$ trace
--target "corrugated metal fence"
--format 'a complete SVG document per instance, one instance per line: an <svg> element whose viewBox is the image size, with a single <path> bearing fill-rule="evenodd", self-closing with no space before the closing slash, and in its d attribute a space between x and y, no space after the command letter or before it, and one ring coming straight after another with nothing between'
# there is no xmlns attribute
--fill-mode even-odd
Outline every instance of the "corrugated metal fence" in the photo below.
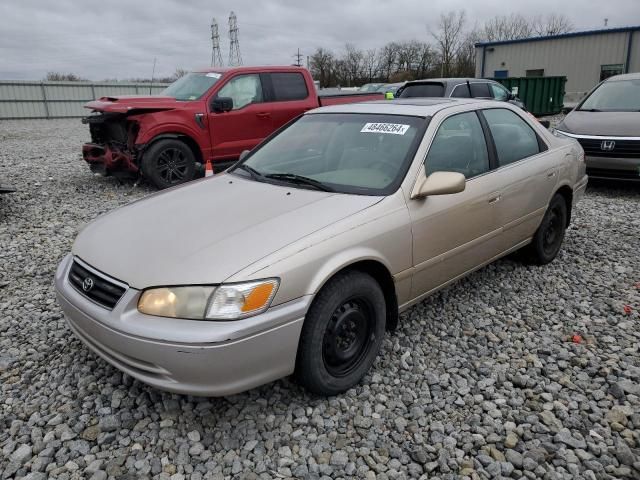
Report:
<svg viewBox="0 0 640 480"><path fill-rule="evenodd" d="M81 117L87 115L88 111L83 108L83 104L94 99L105 96L158 94L166 88L167 84L154 84L150 87L150 83L82 82L58 81L47 82L25 81L0 81L0 120L7 119L62 118L71 117Z"/></svg>

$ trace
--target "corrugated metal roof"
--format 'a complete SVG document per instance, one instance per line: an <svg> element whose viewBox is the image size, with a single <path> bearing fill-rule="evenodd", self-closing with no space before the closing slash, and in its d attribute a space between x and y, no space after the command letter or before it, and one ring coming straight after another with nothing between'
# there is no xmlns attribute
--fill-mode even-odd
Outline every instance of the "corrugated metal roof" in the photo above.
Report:
<svg viewBox="0 0 640 480"><path fill-rule="evenodd" d="M489 46L533 42L583 36L595 35L612 33L616 33L640 31L640 25L632 26L616 28L591 30L586 31L572 32L563 34L533 37L510 40L479 42L474 45L477 47Z"/></svg>

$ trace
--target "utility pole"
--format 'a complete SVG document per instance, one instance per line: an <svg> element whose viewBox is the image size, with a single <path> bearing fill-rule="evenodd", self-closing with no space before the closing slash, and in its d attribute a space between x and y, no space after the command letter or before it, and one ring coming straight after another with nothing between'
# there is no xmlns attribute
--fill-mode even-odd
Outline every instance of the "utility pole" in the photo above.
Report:
<svg viewBox="0 0 640 480"><path fill-rule="evenodd" d="M238 35L238 31L237 18L234 12L232 11L229 18L229 34L230 44L229 59L228 66L237 66L242 65L242 60L240 50Z"/></svg>
<svg viewBox="0 0 640 480"><path fill-rule="evenodd" d="M218 26L216 19L212 17L211 30L212 50L211 67L219 67L223 66L222 55L221 53Z"/></svg>
<svg viewBox="0 0 640 480"><path fill-rule="evenodd" d="M303 56L300 52L300 50L298 47L296 55L295 53L294 56L296 59L296 63L295 61L294 65L299 67L302 66L302 60Z"/></svg>

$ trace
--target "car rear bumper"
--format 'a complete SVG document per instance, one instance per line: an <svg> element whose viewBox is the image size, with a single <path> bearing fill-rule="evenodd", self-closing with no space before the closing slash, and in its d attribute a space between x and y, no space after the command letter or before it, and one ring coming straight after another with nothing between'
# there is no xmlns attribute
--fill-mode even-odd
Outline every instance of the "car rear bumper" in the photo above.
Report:
<svg viewBox="0 0 640 480"><path fill-rule="evenodd" d="M136 308L139 291L130 288L112 311L97 305L78 292L68 281L68 272L73 258L68 255L61 263L56 274L55 283L58 300L71 329L90 349L115 367L141 381L162 390L185 394L208 396L222 396L241 392L288 375L294 371L298 342L305 314L311 299L306 297L272 308L263 314L235 322L212 322L162 318L140 314ZM153 339L140 334L148 326L153 330Z"/></svg>
<svg viewBox="0 0 640 480"><path fill-rule="evenodd" d="M640 181L640 158L622 158L594 156L586 156L585 158L587 169L587 173L590 178L599 179L612 179L625 180Z"/></svg>

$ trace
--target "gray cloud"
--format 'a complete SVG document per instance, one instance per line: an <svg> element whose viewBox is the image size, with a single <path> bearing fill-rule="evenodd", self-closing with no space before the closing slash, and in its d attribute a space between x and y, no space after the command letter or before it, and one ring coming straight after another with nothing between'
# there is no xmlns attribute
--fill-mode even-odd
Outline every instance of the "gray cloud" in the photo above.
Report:
<svg viewBox="0 0 640 480"><path fill-rule="evenodd" d="M91 79L150 77L154 57L157 58L157 76L169 76L177 67L189 69L208 66L211 53L209 25L211 17L216 17L220 27L223 58L226 62L228 55L227 23L229 12L234 9L238 17L240 45L244 64L291 64L297 49L307 56L319 45L339 52L348 41L362 48L376 48L391 40L430 39L429 31L435 29L440 13L465 8L470 28L496 15L519 13L527 17L553 12L567 15L578 29L602 28L604 17L608 17L610 28L640 21L640 0L609 0L604 8L601 0L432 0L322 0L273 0L260 2L253 0L215 1L208 0L149 0L144 2L128 0L55 0L7 0L0 5L0 79L42 79L48 71L72 72Z"/></svg>

